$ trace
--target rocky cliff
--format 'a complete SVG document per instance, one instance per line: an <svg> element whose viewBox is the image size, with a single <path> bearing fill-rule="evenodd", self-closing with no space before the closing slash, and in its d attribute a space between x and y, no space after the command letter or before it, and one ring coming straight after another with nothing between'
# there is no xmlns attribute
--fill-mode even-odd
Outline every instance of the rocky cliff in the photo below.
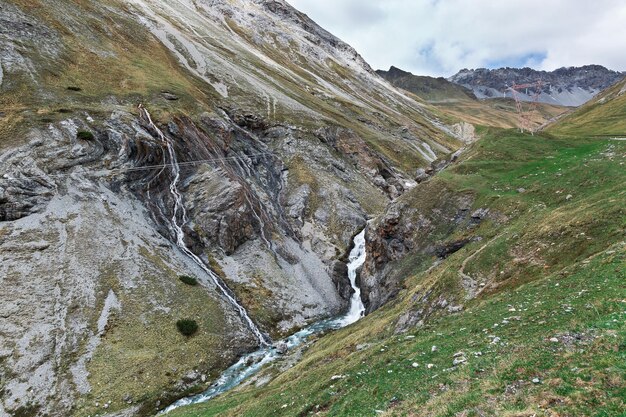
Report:
<svg viewBox="0 0 626 417"><path fill-rule="evenodd" d="M1 415L90 415L107 412L151 414L184 392L201 390L241 353L254 348L259 342L229 298L236 299L267 338L289 333L303 325L345 310L350 295L344 261L352 237L393 200L415 186L414 171L458 149L462 142L422 105L380 80L354 50L282 1L252 0L220 1L163 0L49 1L0 0L0 284L0 335ZM175 322L184 318L197 320L199 332L189 339L178 333ZM178 279L182 275L194 276L201 285L190 286ZM181 245L201 260L202 266L186 255ZM179 242L175 225L184 235Z"/></svg>

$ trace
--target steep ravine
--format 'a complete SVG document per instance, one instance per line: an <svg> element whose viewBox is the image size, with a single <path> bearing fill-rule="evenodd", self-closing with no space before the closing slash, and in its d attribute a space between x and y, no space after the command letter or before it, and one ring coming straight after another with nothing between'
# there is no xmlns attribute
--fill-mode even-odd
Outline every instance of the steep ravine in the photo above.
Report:
<svg viewBox="0 0 626 417"><path fill-rule="evenodd" d="M172 223L170 236L187 255L202 267L242 318L259 342L260 349L242 357L222 374L213 387L203 394L179 401L169 409L192 403L206 401L230 389L258 371L266 364L275 360L291 348L299 345L313 334L347 325L361 317L366 310L362 300L366 300L369 313L393 298L402 281L390 280L387 272L371 269L358 280L355 273L365 263L365 246L370 247L376 254L375 265L384 266L391 262L392 258L381 259L374 235L371 242L366 242L364 230L354 238L354 251L349 255L347 268L338 268L334 276L343 275L335 279L338 293L350 299L347 313L337 319L317 321L281 341L271 345L264 333L251 319L246 308L236 300L237 295L221 283L221 278L215 275L200 258L204 245L195 228L189 227L194 218L188 218L184 200L177 185L186 181L181 176L181 166L176 155L177 149L174 145L176 138L183 139L183 147L195 137L201 137L202 132L190 125L183 124L185 130L195 132L195 135L175 136L182 128L169 124L167 134L154 124L147 110L140 106L140 116L145 126L164 148L161 152L163 163L156 176L165 176L158 181L150 180L148 184L158 184L152 195L161 195L161 200L152 200L148 205L155 208L154 219ZM197 160L201 163L215 163L227 172L231 172L230 178L238 182L245 178L258 178L249 167L245 152L243 156L216 156L209 154L209 158ZM251 206L247 193L242 202L253 212L249 220L253 222L257 234L256 241L264 245L266 250L270 250L275 261L281 263L285 254L280 241L271 243L264 235L264 223ZM283 210L279 207L274 211L262 211L266 218L279 217L274 227L280 227ZM452 215L463 219L462 212L467 211L468 202L463 200L451 206L451 210L462 210ZM254 137L238 125L233 130L252 143L260 143L259 137ZM434 173L446 166L447 162L438 160L428 172ZM401 228L393 231L391 238L402 240L403 233ZM272 154L265 147L264 151L252 150L265 157ZM448 196L444 196L435 205L444 205ZM431 230L424 230L424 242L428 242L428 235ZM197 146L190 158L199 158ZM446 222L446 217L433 219L433 222ZM376 224L383 224L388 221L384 218L376 220ZM178 152L185 154L189 148L180 148L180 142ZM388 210L392 212L399 202L392 204ZM199 255L194 254L189 248L195 248ZM351 290L345 291L346 282ZM186 165L194 166L193 160ZM231 118L226 118L226 122L232 122ZM231 142L230 146L236 146L236 142ZM291 227L286 233L292 234ZM145 194L150 195L150 187ZM230 168L231 162L236 168ZM359 286L363 286L363 294ZM168 191L163 195L163 189ZM218 269L220 264L214 264ZM202 143L201 139L195 142Z"/></svg>
<svg viewBox="0 0 626 417"><path fill-rule="evenodd" d="M84 276L89 268L93 287L74 280L71 299L41 304L41 314L56 303L84 305L43 329L63 328L72 345L57 344L55 355L36 359L31 349L42 349L50 343L45 338L16 353L7 342L5 373L27 358L31 363L6 388L11 398L49 405L32 410L57 413L77 405L81 414L94 412L104 404L117 409L128 407L144 415L156 408L135 398L158 398L158 409L189 389L196 389L239 356L283 335L294 334L295 340L330 327L325 319L347 311L353 294L346 261L341 256L355 232L364 227L368 216L348 188L322 188L320 182L294 186L294 180L303 181L301 170L285 150L313 146L321 151L313 161L322 179L326 169L359 183L358 168L323 149L337 139L333 131L314 133L324 139L313 143L291 128L266 127L252 134L225 115L201 118L201 126L182 115L160 128L142 108L137 115L118 111L102 124L92 122L89 117L67 119L47 131L31 131L32 142L2 156L3 181L0 211L5 215L2 232L3 271L11 278L33 273L45 279L55 272L60 279ZM219 360L204 357L199 367L195 358L182 358L177 345L191 343L175 338L152 339L180 315L192 313L201 319L206 329L221 335L218 343L210 334L196 336L190 341L221 352ZM135 338L146 350L165 342L172 351L158 367L174 366L167 382L149 377L154 388L143 392L146 382L136 384L130 380L153 366L137 362L130 367L121 350ZM55 265L57 229L66 224L63 239L78 243L87 236L98 236L98 242L73 250L56 272L47 265ZM179 274L193 274L206 285L206 290L190 294L176 283ZM38 369L62 358L73 371L66 375L52 366L48 379L38 383ZM74 382L81 398L66 384L62 391L50 390L51 384ZM18 261L35 254L38 259L28 271ZM77 139L78 130L94 131L91 139ZM151 330L143 336L126 336L145 326ZM69 399L64 404L47 400L48 394ZM337 227L336 240L328 238L328 226ZM29 236L30 224L37 224L39 237ZM21 295L32 304L38 292ZM76 325L66 329L59 323L76 320ZM89 320L105 323L90 331ZM250 297L250 283L262 296ZM111 377L121 381L116 385L102 384ZM21 387L39 386L29 395ZM91 257L92 249L100 252L99 261ZM18 305L7 299L4 309ZM89 266L74 261L80 255ZM340 224L326 223L333 218L342 220ZM117 375L117 367L124 367L123 375ZM377 154L366 149L368 159ZM68 285L52 279L62 289ZM87 347L78 341L91 340ZM375 177L365 177L376 185ZM119 226L127 230L117 235Z"/></svg>
<svg viewBox="0 0 626 417"><path fill-rule="evenodd" d="M315 321L287 338L272 344L256 331L260 331L250 319L247 310L236 300L230 298L233 293L227 288L222 289L259 340L260 349L245 355L220 375L208 390L200 394L181 399L165 409L165 413L181 406L207 401L233 388L308 339L311 335L349 325L364 315L366 311L371 312L393 299L402 285L403 272L394 270L397 261L401 261L409 253L421 252L424 259L436 255L442 258L460 248L471 240L441 245L441 240L433 239L431 235L437 236L443 239L457 230L462 225L470 229L479 223L486 213L469 213L473 198L469 195L456 195L443 189L429 205L405 211L409 208L405 198L391 201L384 215L373 220L366 239L366 229L357 235L345 269L339 268L336 275L344 275L339 278L345 287L346 277L349 285L347 292L338 286L337 291L345 298L349 297L347 312L337 318ZM147 110L140 108L142 119L147 122L147 127L166 147L170 156L168 168L173 172L163 185L171 191L173 208L174 237L180 248L204 267L209 275L214 275L197 255L188 250L186 242L194 242L193 229L186 227L192 236L187 236L176 221L189 222L177 186L180 179L180 167L174 152L173 142L152 121ZM458 158L458 152L447 161L434 161L428 171L419 180L423 182L420 187L435 190L437 184L431 184L430 176L443 169ZM265 249L273 250L275 245L264 236L264 222L254 213L259 234L256 240L265 243ZM231 158L239 169L242 165L241 157L213 158L223 164ZM273 252L274 259L280 263L285 252ZM416 233L412 215L420 216ZM367 260L368 264L359 279L357 275ZM366 258L366 248L372 251L373 257ZM251 176L250 169L242 171L244 176ZM234 130L246 132L241 127L237 126ZM196 242L191 244L198 248L202 246ZM175 216L179 209L183 216ZM410 326L416 322L412 317ZM249 203L247 196L245 202Z"/></svg>
<svg viewBox="0 0 626 417"><path fill-rule="evenodd" d="M424 105L380 80L354 50L282 1L162 0L122 1L0 0L0 57L3 75L0 85L0 284L7 290L0 293L0 413L31 416L118 413L149 415L184 394L202 391L239 357L255 350L262 338L252 328L268 339L280 340L322 320L339 316L348 309L352 294L346 259L355 235L391 202L415 186L415 171L459 148L461 144ZM196 319L199 332L187 339L175 329L178 319ZM195 276L201 285L188 286L179 279L181 275ZM139 102L151 113L152 122L136 108ZM244 309L253 326L230 299Z"/></svg>

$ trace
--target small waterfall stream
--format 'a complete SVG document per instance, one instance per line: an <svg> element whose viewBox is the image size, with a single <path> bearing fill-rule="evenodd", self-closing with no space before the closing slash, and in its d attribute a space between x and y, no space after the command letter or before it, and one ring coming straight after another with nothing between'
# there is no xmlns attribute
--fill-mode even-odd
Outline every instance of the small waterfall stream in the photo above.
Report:
<svg viewBox="0 0 626 417"><path fill-rule="evenodd" d="M176 243L183 253L194 261L208 276L231 305L237 310L239 315L245 322L258 340L261 347L265 347L270 346L271 342L261 331L252 320L243 306L237 301L223 282L207 265L187 247L184 241L184 232L181 227L187 222L186 211L182 202L182 197L177 189L180 178L180 169L172 143L153 122L149 113L142 105L139 105L139 110L147 121L150 126L157 134L159 138L167 148L169 159L169 166L171 167L173 178L169 186L170 192L174 200L174 207L170 225L176 237Z"/></svg>
<svg viewBox="0 0 626 417"><path fill-rule="evenodd" d="M224 371L212 386L203 393L181 399L171 405L159 414L164 414L182 406L205 402L235 387L249 377L255 374L265 365L274 361L282 355L276 347L282 345L282 350L289 350L302 344L312 335L320 332L342 328L359 320L364 315L365 307L360 296L360 290L356 283L357 270L364 264L366 258L365 241L365 229L354 238L354 246L349 255L348 274L353 291L348 312L341 316L319 321L286 338L272 346L263 346L259 350L243 356L233 365Z"/></svg>

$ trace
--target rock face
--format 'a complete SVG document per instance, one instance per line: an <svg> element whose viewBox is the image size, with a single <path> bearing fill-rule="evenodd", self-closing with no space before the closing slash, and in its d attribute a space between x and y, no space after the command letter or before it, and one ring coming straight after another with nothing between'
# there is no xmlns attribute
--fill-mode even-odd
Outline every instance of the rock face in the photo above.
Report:
<svg viewBox="0 0 626 417"><path fill-rule="evenodd" d="M10 414L29 411L32 415L67 415L80 396L103 392L95 385L100 377L109 378L108 370L95 377L90 370L116 358L111 352L111 338L140 354L149 354L154 335L171 326L180 308L190 311L201 307L216 313L213 331L223 332L223 337L215 339L206 326L197 339L212 345L232 359L238 352L228 345L234 341L244 346L254 343L240 319L225 301L219 297L210 282L202 279L203 287L183 302L184 290L177 281L177 273L202 277L201 270L158 233L146 207L131 190L123 176L112 181L98 175L98 170L106 166L119 168L132 162L132 146L127 145L133 138L147 136L131 115L117 114L107 121L108 130L87 143L76 139L76 128L88 124L85 120L70 119L46 130L29 132L34 139L30 143L4 154L0 166L5 179L19 178L20 194L9 187L3 188L12 198L1 206L13 216L0 223L0 274L2 281L0 324L3 390L1 410ZM170 343L164 349L181 368L195 366L177 347L177 334L165 331L161 343ZM5 208L21 195L29 196L27 208L17 212ZM121 373L129 376L142 365L129 362ZM224 366L218 361L210 358L205 368ZM155 367L166 364L155 357ZM117 383L125 384L122 377Z"/></svg>
<svg viewBox="0 0 626 417"><path fill-rule="evenodd" d="M471 194L454 194L445 189L438 189L439 185L429 181L422 184L389 206L384 215L378 218L367 231L366 235L368 256L361 275L361 286L368 313L375 310L396 296L402 285L402 281L405 277L403 263L408 261L412 270L419 270L419 264L424 263L433 256L444 257L463 246L457 242L449 242L447 237L459 229L467 228L469 234L475 224L472 220L470 210L473 201ZM410 197L424 193L432 196L429 201L414 201Z"/></svg>
<svg viewBox="0 0 626 417"><path fill-rule="evenodd" d="M0 1L0 284L6 289L0 296L0 377L2 381L1 415L94 415L102 412L152 415L186 390L207 384L238 355L258 344L245 322L205 272L177 247L172 218L183 228L185 245L214 271L263 332L276 338L317 320L344 312L351 294L344 263L353 236L390 203L415 186L414 172L457 150L463 143L418 103L382 82L353 49L280 0L195 1L131 0L120 2ZM177 332L175 322L183 318L197 321L199 331L188 339ZM180 282L178 275L194 275L202 285L191 287ZM175 179L185 211L175 211ZM154 123L136 109L140 102L150 112ZM179 177L172 163L178 161Z"/></svg>
<svg viewBox="0 0 626 417"><path fill-rule="evenodd" d="M534 83L541 80L544 85L539 93L538 100L542 102L567 106L579 106L592 99L596 94L612 85L624 77L623 73L612 71L598 65L589 65L580 67L561 68L551 72L539 71L528 68L503 68L490 70L484 68L468 70L464 69L447 80L470 89L480 99L511 97L511 92L506 89L514 84ZM527 101L531 100L536 91L530 90L521 92L520 98Z"/></svg>

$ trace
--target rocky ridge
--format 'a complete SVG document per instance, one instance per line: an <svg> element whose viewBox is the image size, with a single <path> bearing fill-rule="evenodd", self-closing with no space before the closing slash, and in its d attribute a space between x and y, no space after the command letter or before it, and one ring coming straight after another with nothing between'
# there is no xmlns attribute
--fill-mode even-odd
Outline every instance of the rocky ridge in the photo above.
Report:
<svg viewBox="0 0 626 417"><path fill-rule="evenodd" d="M600 92L612 85L624 77L623 73L616 71L609 70L599 65L588 65L580 67L561 68L553 71L539 71L529 68L471 69L464 69L452 76L448 80L472 90L475 95L480 99L511 97L511 92L506 89L514 84L534 83L541 80L543 86L540 92L535 91L531 88L521 92L520 96L522 100L529 101L533 99L534 94L539 93L538 99L541 102L575 107L584 104Z"/></svg>

